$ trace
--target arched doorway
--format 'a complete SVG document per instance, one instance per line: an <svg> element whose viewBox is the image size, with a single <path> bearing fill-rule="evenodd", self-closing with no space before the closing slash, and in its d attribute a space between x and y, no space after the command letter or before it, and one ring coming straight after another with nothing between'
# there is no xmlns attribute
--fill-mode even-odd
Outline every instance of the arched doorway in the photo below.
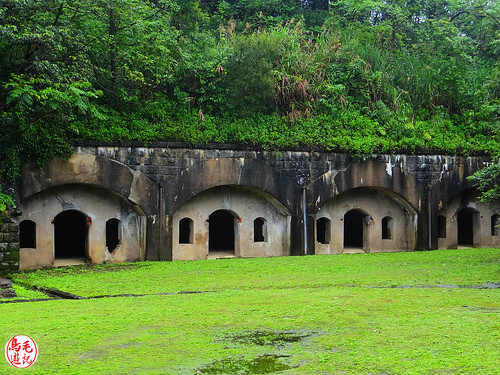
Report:
<svg viewBox="0 0 500 375"><path fill-rule="evenodd" d="M473 209L469 208L462 208L457 214L457 223L458 245L465 246L474 246L474 216L476 213Z"/></svg>
<svg viewBox="0 0 500 375"><path fill-rule="evenodd" d="M218 210L209 215L209 252L225 252L235 254L235 217L229 210Z"/></svg>
<svg viewBox="0 0 500 375"><path fill-rule="evenodd" d="M54 221L55 259L72 259L77 258L82 259L86 259L88 236L88 225L87 220L88 216L76 210L68 210L62 212L55 217Z"/></svg>
<svg viewBox="0 0 500 375"><path fill-rule="evenodd" d="M367 215L366 213L358 209L353 209L344 214L344 248L364 248L364 239L365 233L364 224L364 220Z"/></svg>

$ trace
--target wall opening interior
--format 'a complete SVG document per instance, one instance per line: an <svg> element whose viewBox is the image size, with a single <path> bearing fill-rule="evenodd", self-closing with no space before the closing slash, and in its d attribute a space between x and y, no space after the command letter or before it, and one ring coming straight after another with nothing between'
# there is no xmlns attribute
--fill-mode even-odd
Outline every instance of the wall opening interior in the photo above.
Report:
<svg viewBox="0 0 500 375"><path fill-rule="evenodd" d="M442 215L438 215L437 220L438 218L438 238L446 238L446 217Z"/></svg>
<svg viewBox="0 0 500 375"><path fill-rule="evenodd" d="M500 215L498 214L496 214L491 216L491 235L494 236L499 236L500 234Z"/></svg>
<svg viewBox="0 0 500 375"><path fill-rule="evenodd" d="M54 222L55 250L55 259L76 258L86 258L86 252L88 237L88 232L87 215L75 210L68 210L62 212L55 217Z"/></svg>
<svg viewBox="0 0 500 375"><path fill-rule="evenodd" d="M317 242L324 244L328 244L330 243L331 235L331 220L327 218L319 218L316 222L316 236Z"/></svg>
<svg viewBox="0 0 500 375"><path fill-rule="evenodd" d="M267 242L267 220L263 218L258 218L254 220L254 242Z"/></svg>
<svg viewBox="0 0 500 375"><path fill-rule="evenodd" d="M182 244L192 244L193 242L193 220L189 218L184 218L179 221L179 243Z"/></svg>
<svg viewBox="0 0 500 375"><path fill-rule="evenodd" d="M475 212L470 208L462 208L457 214L457 220L458 226L457 224L458 236L458 245L469 246L473 246L474 242L473 234L474 230L474 216Z"/></svg>
<svg viewBox="0 0 500 375"><path fill-rule="evenodd" d="M20 244L20 248L36 248L36 225L34 221L28 220L24 220L19 224Z"/></svg>
<svg viewBox="0 0 500 375"><path fill-rule="evenodd" d="M110 219L106 222L106 246L109 253L113 252L121 242L121 223L119 219L114 218Z"/></svg>
<svg viewBox="0 0 500 375"><path fill-rule="evenodd" d="M228 210L218 210L209 215L209 252L213 252L216 251L234 253L235 251L235 217Z"/></svg>
<svg viewBox="0 0 500 375"><path fill-rule="evenodd" d="M354 209L347 212L344 216L344 248L350 247L361 248L363 247L364 223L363 224L364 218L368 216L359 209Z"/></svg>
<svg viewBox="0 0 500 375"><path fill-rule="evenodd" d="M382 219L382 239L392 239L393 225L393 220L391 217L387 216Z"/></svg>

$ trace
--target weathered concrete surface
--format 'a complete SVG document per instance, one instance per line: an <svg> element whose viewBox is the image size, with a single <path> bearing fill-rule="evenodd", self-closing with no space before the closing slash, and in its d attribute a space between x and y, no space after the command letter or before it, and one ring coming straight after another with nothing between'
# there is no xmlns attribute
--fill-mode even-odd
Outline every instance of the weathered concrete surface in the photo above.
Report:
<svg viewBox="0 0 500 375"><path fill-rule="evenodd" d="M369 188L358 188L346 192L333 198L324 204L316 215L316 219L327 218L331 221L331 238L328 244L315 241L316 254L329 254L354 251L344 246L344 229L346 224L344 220L346 213L352 210L361 210L367 216L367 220L363 222L363 244L362 248L364 252L410 251L415 249L416 245L417 221L417 212L408 204L403 204L394 196L386 192ZM383 217L390 217L392 222L390 239L382 239L382 221Z"/></svg>
<svg viewBox="0 0 500 375"><path fill-rule="evenodd" d="M58 190L73 189L72 202L88 215L99 205L103 207L98 224L94 219L89 234L100 249L96 252L89 246L89 255L95 263L110 260L98 253L102 251L104 218L116 217L116 212L127 218L123 206L143 223L136 242L146 244L140 249L139 259L164 260L205 258L207 253L205 220L230 197L230 210L242 221L236 226L240 237L236 256L264 256L286 254L304 254L307 246L308 253L337 253L346 251L341 238L340 218L351 208L359 208L373 220L368 229L365 251L407 251L438 248L438 246L455 247L453 217L459 208L478 204L464 192L472 187L465 178L487 164L489 159L480 157L468 158L439 155L374 155L363 157L308 151L269 151L222 145L191 148L159 143L148 147L133 144L119 145L80 144L75 146L75 154L68 160L54 159L41 170L36 167L26 165L19 186L22 215L18 221L36 216L37 229L46 236L37 256L22 249L23 264L45 265L54 249L49 222L64 209L57 201ZM493 246L498 244L498 235L493 235L487 218L498 213L498 206L490 205L477 210L480 236L475 236L475 246ZM272 246L247 240L252 235L245 223L251 223L257 217L265 218L271 234L279 227L279 239ZM194 230L199 237L196 244L179 244L178 222L185 216L193 219ZM323 217L331 219L331 240L329 244L318 244L316 222ZM382 239L380 220L385 216L392 217L394 238ZM438 215L447 215L449 223L446 241L438 237ZM101 191L94 203L91 193L83 193L85 186ZM129 255L114 260L130 259ZM306 206L301 200L305 192Z"/></svg>
<svg viewBox="0 0 500 375"><path fill-rule="evenodd" d="M65 185L49 189L31 196L23 202L23 213L19 220L30 220L36 223L36 236L37 242L35 248L20 248L20 268L34 268L52 265L55 259L54 228L54 219L59 213L70 210L74 210L85 214L89 219L85 259L90 263L117 262L144 260L146 251L145 244L145 231L146 217L134 209L134 205L123 198L113 194L107 190L86 185ZM120 219L120 244L112 253L106 249L106 221L112 218Z"/></svg>
<svg viewBox="0 0 500 375"><path fill-rule="evenodd" d="M290 215L284 207L260 191L253 189L237 187L222 186L207 190L197 195L184 204L173 216L173 260L207 259L209 252L208 244L209 238L209 215L218 210L227 210L235 216L234 238L235 256L240 257L278 256L289 255L289 227ZM193 243L179 243L179 221L184 218L193 219ZM265 240L258 242L254 242L254 221L260 217L266 220Z"/></svg>

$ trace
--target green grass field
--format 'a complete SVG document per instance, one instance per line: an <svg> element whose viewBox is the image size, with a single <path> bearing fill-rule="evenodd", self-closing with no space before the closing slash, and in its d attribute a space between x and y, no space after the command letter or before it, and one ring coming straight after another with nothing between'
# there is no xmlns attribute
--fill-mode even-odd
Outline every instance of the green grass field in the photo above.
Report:
<svg viewBox="0 0 500 375"><path fill-rule="evenodd" d="M263 373L308 374L500 374L500 289L489 288L500 281L500 249L463 249L426 252L342 255L179 262L154 262L86 267L70 267L17 273L14 277L18 299L48 298L21 285L34 285L54 288L88 298L77 300L64 299L0 304L0 342L3 346L15 334L31 335L39 347L39 357L33 367L18 371L0 359L0 374L16 374L22 372L36 374L255 374ZM137 296L115 296L132 293Z"/></svg>

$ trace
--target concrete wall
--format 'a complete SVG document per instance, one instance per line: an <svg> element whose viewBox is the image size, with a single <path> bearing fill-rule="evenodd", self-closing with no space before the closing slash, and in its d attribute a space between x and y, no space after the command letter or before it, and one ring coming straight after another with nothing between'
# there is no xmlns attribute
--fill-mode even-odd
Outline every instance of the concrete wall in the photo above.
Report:
<svg viewBox="0 0 500 375"><path fill-rule="evenodd" d="M146 251L145 240L145 216L137 212L130 202L101 188L83 185L65 185L49 189L31 196L22 203L22 215L18 218L19 222L30 220L36 224L36 241L35 248L20 248L20 268L34 268L53 265L55 259L54 246L54 218L63 211L75 210L89 217L86 257L89 263L118 262L144 260ZM113 218L120 219L121 242L113 252L109 252L106 247L106 221Z"/></svg>
<svg viewBox="0 0 500 375"><path fill-rule="evenodd" d="M205 259L209 256L209 215L218 210L227 210L235 216L235 257L244 257L282 256L290 254L289 244L290 222L290 216L286 209L278 203L259 190L246 187L240 187L221 186L201 192L181 206L173 216L173 260L182 260ZM190 218L193 222L193 239L191 244L179 244L179 222L184 218ZM254 219L262 218L266 220L265 241L259 242L254 242Z"/></svg>
<svg viewBox="0 0 500 375"><path fill-rule="evenodd" d="M417 212L408 204L403 204L394 197L384 191L371 188L358 188L346 192L333 198L322 206L316 215L316 219L325 218L330 219L331 229L330 240L328 244L317 242L317 226L316 229L316 254L336 254L344 252L370 252L411 251L416 250ZM368 217L363 222L363 244L362 249L347 248L344 243L345 215L351 210L360 210ZM382 239L382 221L383 217L391 217L390 239Z"/></svg>
<svg viewBox="0 0 500 375"><path fill-rule="evenodd" d="M51 238L53 231L50 222L64 209L57 197L63 194L65 202L69 202L94 220L89 231L89 256L93 262L118 261L137 259L161 260L205 258L207 254L206 237L209 230L205 222L212 212L226 206L242 222L235 224L238 236L237 256L271 256L321 253L344 252L340 219L352 208L362 209L369 218L364 251L400 251L434 249L442 246L454 247L452 236L444 241L438 238L437 216L444 213L450 219L448 225L453 225L453 216L459 206L463 206L463 193L472 187L466 177L488 164L488 158L480 157L463 158L440 155L373 155L361 157L332 153L299 150L293 151L268 151L232 145L217 145L198 147L161 143L146 147L132 144L110 145L75 144L75 153L67 160L57 158L50 161L41 170L38 166L26 165L18 185L19 205L22 215L16 220L35 219L40 242L35 250L22 249L22 267L33 267L51 264L54 248ZM140 224L123 224L139 228L123 239L139 249L111 256L102 251L105 218L116 217L126 223L135 221ZM481 234L476 246L499 246L496 236L487 235L491 225L486 217L499 212L498 205L491 204L478 209L477 227ZM179 244L179 219L192 217L196 234L192 244ZM253 243L253 221L257 217L267 218L269 243ZM316 221L322 217L331 219L331 240L328 245L316 242ZM386 216L393 218L393 239L381 240L381 219ZM448 233L457 232L450 226Z"/></svg>

